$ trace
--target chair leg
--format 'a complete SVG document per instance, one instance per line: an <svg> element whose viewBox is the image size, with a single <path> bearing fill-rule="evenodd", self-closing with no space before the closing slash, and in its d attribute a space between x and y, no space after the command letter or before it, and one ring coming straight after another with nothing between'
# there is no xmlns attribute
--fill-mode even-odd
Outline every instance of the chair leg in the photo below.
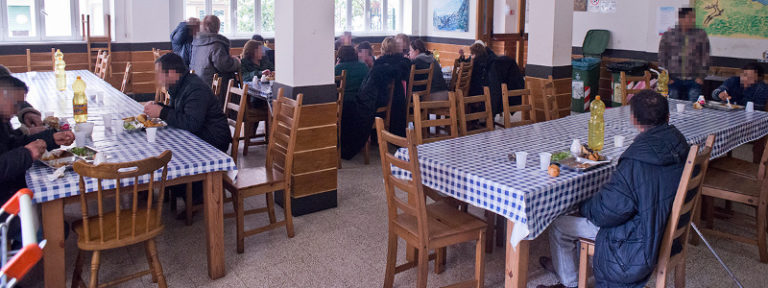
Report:
<svg viewBox="0 0 768 288"><path fill-rule="evenodd" d="M294 237L294 230L292 218L292 211L291 202L290 189L285 189L284 194L283 192L284 198L284 214L286 224L287 236L290 238Z"/></svg>
<svg viewBox="0 0 768 288"><path fill-rule="evenodd" d="M99 252L98 250L93 252L91 264L91 273L90 277L89 286L91 288L98 288L98 275L100 263L100 250Z"/></svg>
<svg viewBox="0 0 768 288"><path fill-rule="evenodd" d="M146 242L152 259L152 263L154 264L153 271L156 274L158 286L160 288L166 288L167 286L166 279L165 279L161 263L159 260L156 245L155 239L151 239Z"/></svg>
<svg viewBox="0 0 768 288"><path fill-rule="evenodd" d="M81 272L82 274L83 257L82 253L83 254L82 250L78 250L78 252L72 277L71 286L71 288L79 288L82 283Z"/></svg>
<svg viewBox="0 0 768 288"><path fill-rule="evenodd" d="M418 258L417 269L418 273L417 280L417 287L422 288L427 288L427 282L429 262L429 250L425 247L420 247L418 250Z"/></svg>
<svg viewBox="0 0 768 288"><path fill-rule="evenodd" d="M586 288L587 286L589 266L588 265L588 246L582 243L580 246L579 265L578 288Z"/></svg>
<svg viewBox="0 0 768 288"><path fill-rule="evenodd" d="M499 247L505 247L506 241L505 235L506 235L505 229L506 229L505 225L506 221L507 220L500 215L496 215L496 225L495 227L496 231L495 236L496 234L496 246ZM489 237L491 236L487 235L485 236Z"/></svg>
<svg viewBox="0 0 768 288"><path fill-rule="evenodd" d="M435 249L435 256L436 254L434 265L434 273L436 274L440 274L445 271L446 258L447 252L447 247L443 247L441 248Z"/></svg>
<svg viewBox="0 0 768 288"><path fill-rule="evenodd" d="M268 215L270 223L271 224L272 224L276 223L276 219L274 205L275 204L274 197L274 192L270 192L266 194L266 199L268 211Z"/></svg>
<svg viewBox="0 0 768 288"><path fill-rule="evenodd" d="M363 148L364 164L366 165L370 164L370 154L369 156L370 151L371 139L369 135L368 141L367 139L365 146Z"/></svg>
<svg viewBox="0 0 768 288"><path fill-rule="evenodd" d="M172 190L166 190L167 194L165 195L167 196L166 198L169 202L169 208L172 212L176 212L177 210L177 203L175 195Z"/></svg>
<svg viewBox="0 0 768 288"><path fill-rule="evenodd" d="M480 288L484 287L484 253L487 247L482 247L487 244L484 238L493 238L486 235L484 231L479 231L479 237L476 243L476 254L475 273L476 287Z"/></svg>
<svg viewBox="0 0 768 288"><path fill-rule="evenodd" d="M185 212L185 224L188 226L192 224L193 213L194 211L194 207L192 183L187 183L186 186Z"/></svg>
<svg viewBox="0 0 768 288"><path fill-rule="evenodd" d="M387 254L384 285L384 288L393 288L394 277L397 257L397 251L398 241L397 237L393 232L389 231L388 234Z"/></svg>
<svg viewBox="0 0 768 288"><path fill-rule="evenodd" d="M157 274L155 273L155 269L153 261L152 254L149 247L148 241L146 241L145 243L144 241L145 254L150 272L152 282L154 283L158 283Z"/></svg>
<svg viewBox="0 0 768 288"><path fill-rule="evenodd" d="M675 287L685 287L685 261L679 261L681 262L677 264L675 268L675 277L674 281L675 283Z"/></svg>
<svg viewBox="0 0 768 288"><path fill-rule="evenodd" d="M254 126L252 121L245 121L244 129L243 136L244 134L243 156L247 156L248 154L249 147L251 138L256 134ZM258 121L257 123L256 127L258 127Z"/></svg>
<svg viewBox="0 0 768 288"><path fill-rule="evenodd" d="M758 205L757 218L757 239L760 258L760 262L764 263L768 263L768 252L766 242L766 210L768 203L762 202Z"/></svg>
<svg viewBox="0 0 768 288"><path fill-rule="evenodd" d="M244 205L242 197L238 191L233 191L233 201L236 206L236 227L237 249L237 253L244 253Z"/></svg>
<svg viewBox="0 0 768 288"><path fill-rule="evenodd" d="M493 243L494 239L493 235L494 235L495 222L496 214L490 211L486 210L484 212L485 220L487 224L485 232L486 237L485 242L486 240L485 247L485 253L492 254L494 247Z"/></svg>
<svg viewBox="0 0 768 288"><path fill-rule="evenodd" d="M707 222L706 224L706 228L712 229L714 226L714 200L712 197L704 196L706 197L702 197L702 211L703 215Z"/></svg>

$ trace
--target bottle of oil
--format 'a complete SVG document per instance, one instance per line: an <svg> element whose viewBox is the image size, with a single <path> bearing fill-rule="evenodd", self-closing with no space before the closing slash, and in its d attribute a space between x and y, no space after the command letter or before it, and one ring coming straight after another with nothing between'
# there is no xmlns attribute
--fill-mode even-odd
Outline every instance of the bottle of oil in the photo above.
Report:
<svg viewBox="0 0 768 288"><path fill-rule="evenodd" d="M76 123L83 123L87 121L87 99L85 91L86 89L86 85L79 75L71 86L74 92L73 105L73 112L74 118Z"/></svg>
<svg viewBox="0 0 768 288"><path fill-rule="evenodd" d="M59 91L63 91L66 90L66 84L67 84L65 67L66 65L65 61L63 59L63 55L56 57L55 66L55 70L56 86Z"/></svg>
<svg viewBox="0 0 768 288"><path fill-rule="evenodd" d="M590 111L591 115L588 126L588 145L592 150L599 151L603 150L604 140L604 119L603 115L605 110L605 104L601 101L600 96L596 96L595 100L590 104Z"/></svg>

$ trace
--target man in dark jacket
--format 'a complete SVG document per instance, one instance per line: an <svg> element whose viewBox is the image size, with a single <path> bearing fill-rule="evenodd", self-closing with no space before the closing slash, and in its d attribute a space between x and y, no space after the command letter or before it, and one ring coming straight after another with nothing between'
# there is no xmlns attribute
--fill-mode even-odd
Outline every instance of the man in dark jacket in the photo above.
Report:
<svg viewBox="0 0 768 288"><path fill-rule="evenodd" d="M154 118L161 118L170 126L189 131L221 151L226 152L231 141L231 137L229 127L221 106L209 87L198 77L190 73L180 56L170 53L162 56L155 61L155 73L157 83L168 90L172 100L169 106L151 102L146 105L144 111L147 116Z"/></svg>
<svg viewBox="0 0 768 288"><path fill-rule="evenodd" d="M561 216L554 221L549 236L552 262L545 258L540 260L547 270L554 268L562 284L548 287L576 287L578 276L578 252L577 243L579 238L595 238L596 246L593 267L597 287L643 287L656 265L660 245L675 196L689 148L684 136L674 126L668 125L669 113L667 99L649 89L637 94L630 100L631 120L640 133L618 160L618 165L609 182L604 185L597 194L580 205L580 216Z"/></svg>
<svg viewBox="0 0 768 288"><path fill-rule="evenodd" d="M13 129L10 124L10 119L16 114L28 90L24 82L12 76L0 77L0 125L0 203L4 203L19 189L26 187L25 176L26 171L31 167L34 161L39 159L48 148L57 148L61 145L70 145L74 140L74 134L70 131L55 132L54 130L48 130L29 136L24 135L21 131Z"/></svg>
<svg viewBox="0 0 768 288"><path fill-rule="evenodd" d="M763 110L768 100L768 86L763 80L764 72L761 66L757 63L749 63L743 67L741 75L732 77L726 80L723 84L713 91L712 95L712 99L725 102L729 99L731 104L745 105L749 102L753 102L756 110Z"/></svg>
<svg viewBox="0 0 768 288"><path fill-rule="evenodd" d="M235 57L230 55L230 40L224 36L219 34L220 25L220 21L218 17L213 15L208 15L204 19L201 25L201 31L192 43L191 57L189 66L203 81L210 89L212 81L213 75L217 73L222 77L222 83L226 86L229 80L234 78L234 73L238 71L240 67L240 61Z"/></svg>
<svg viewBox="0 0 768 288"><path fill-rule="evenodd" d="M171 41L173 52L182 57L186 65L190 65L192 43L195 36L198 32L200 27L200 19L191 16L186 22L181 22L171 34Z"/></svg>

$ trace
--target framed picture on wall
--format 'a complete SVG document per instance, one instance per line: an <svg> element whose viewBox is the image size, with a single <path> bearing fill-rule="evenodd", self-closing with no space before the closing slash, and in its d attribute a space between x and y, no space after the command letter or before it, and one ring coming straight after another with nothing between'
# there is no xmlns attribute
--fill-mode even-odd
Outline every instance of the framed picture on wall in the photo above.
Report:
<svg viewBox="0 0 768 288"><path fill-rule="evenodd" d="M587 0L574 0L574 11L579 12L586 12L587 10Z"/></svg>
<svg viewBox="0 0 768 288"><path fill-rule="evenodd" d="M428 5L427 13L429 13L428 20L428 27L430 34L445 37L470 38L475 38L477 23L477 0L429 0Z"/></svg>

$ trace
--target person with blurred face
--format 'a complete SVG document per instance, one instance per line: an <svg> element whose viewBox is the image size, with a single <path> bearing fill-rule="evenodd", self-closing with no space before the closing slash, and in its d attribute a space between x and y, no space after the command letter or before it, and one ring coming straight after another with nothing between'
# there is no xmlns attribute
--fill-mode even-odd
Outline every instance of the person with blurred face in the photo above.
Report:
<svg viewBox="0 0 768 288"><path fill-rule="evenodd" d="M191 16L187 21L181 22L171 34L171 41L173 52L183 57L186 66L190 64L192 44L194 38L200 30L200 19Z"/></svg>
<svg viewBox="0 0 768 288"><path fill-rule="evenodd" d="M218 74L222 79L222 83L226 83L235 77L235 73L240 69L240 60L230 54L230 43L229 39L219 33L221 26L220 19L214 15L207 15L200 24L200 32L192 43L191 57L189 66L203 81L209 87L211 86L213 75ZM219 100L223 104L223 98Z"/></svg>
<svg viewBox="0 0 768 288"><path fill-rule="evenodd" d="M416 67L418 70L428 69L432 63L434 64L432 74L432 83L429 98L424 100L436 101L439 100L448 100L448 86L446 83L442 73L442 68L439 62L434 57L431 51L427 49L424 42L417 38L416 40L412 41L408 57ZM418 81L426 79L426 76L418 75L418 77L413 80Z"/></svg>
<svg viewBox="0 0 768 288"><path fill-rule="evenodd" d="M411 41L409 37L405 34L401 33L395 36L395 41L397 48L398 51L402 51L403 56L408 57L408 56L410 49L410 45Z"/></svg>
<svg viewBox="0 0 768 288"><path fill-rule="evenodd" d="M668 70L670 78L669 85L669 96L676 99L695 101L701 93L703 81L707 74L710 63L710 45L707 34L703 29L695 28L696 18L694 8L680 8L678 14L678 25L663 34L659 46L659 66Z"/></svg>
<svg viewBox="0 0 768 288"><path fill-rule="evenodd" d="M255 77L253 76L261 77L263 71L267 71L271 73L274 69L274 65L266 55L263 49L263 42L251 40L246 42L241 55L241 67L244 81L250 81Z"/></svg>
<svg viewBox="0 0 768 288"><path fill-rule="evenodd" d="M768 97L768 85L763 81L764 73L763 68L756 63L749 63L742 68L743 70L740 76L735 76L728 79L712 93L712 99L725 102L728 101L733 104L744 105L748 102L753 102L756 107L755 109L762 110L765 108Z"/></svg>
<svg viewBox="0 0 768 288"><path fill-rule="evenodd" d="M0 80L0 121L3 121L0 125L0 201L5 202L19 189L26 187L25 176L26 170L49 149L54 149L62 145L71 145L75 138L74 134L70 131L55 132L54 130L48 130L29 136L25 135L20 131L11 127L10 121L19 111L20 104L23 103L28 89L24 82L12 76L2 76Z"/></svg>
<svg viewBox="0 0 768 288"><path fill-rule="evenodd" d="M372 47L368 41L364 41L360 43L359 43L356 48L358 56L358 60L363 63L367 65L369 69L373 66L375 59L374 59Z"/></svg>

